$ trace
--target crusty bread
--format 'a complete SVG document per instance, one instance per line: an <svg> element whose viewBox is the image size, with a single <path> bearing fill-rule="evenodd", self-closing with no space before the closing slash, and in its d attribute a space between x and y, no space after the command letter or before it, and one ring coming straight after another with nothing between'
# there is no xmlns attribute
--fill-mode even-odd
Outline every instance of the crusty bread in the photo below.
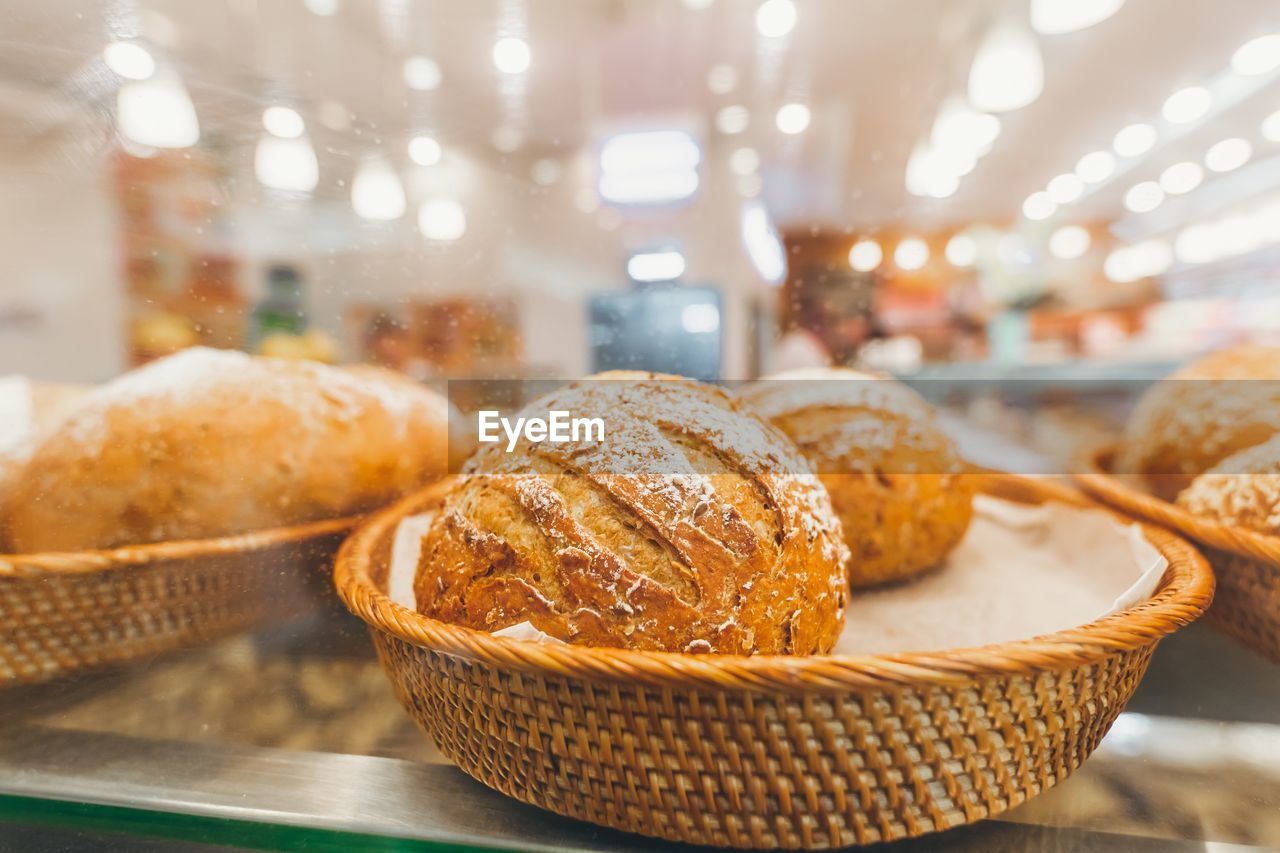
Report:
<svg viewBox="0 0 1280 853"><path fill-rule="evenodd" d="M1129 419L1114 466L1119 473L1143 474L1153 492L1170 501L1197 476L1234 453L1259 444L1274 435L1280 422L1280 347L1248 345L1220 351L1193 362L1150 388L1140 401Z"/></svg>
<svg viewBox="0 0 1280 853"><path fill-rule="evenodd" d="M510 454L502 444L482 446L446 499L424 540L415 581L416 605L426 615L483 630L495 630L526 621L550 635L572 643L645 650L747 654L810 654L830 651L841 629L846 595L843 571L846 554L827 496L802 459L781 434L716 387L654 374L612 373L574 383L528 406L523 413L544 415L552 408L606 421L605 440L553 444L522 439Z"/></svg>
<svg viewBox="0 0 1280 853"><path fill-rule="evenodd" d="M54 428L69 415L89 391L91 387L82 385L34 381L21 376L0 377L0 455L0 508L14 488L39 439ZM0 523L0 550L8 549L7 532Z"/></svg>
<svg viewBox="0 0 1280 853"><path fill-rule="evenodd" d="M448 471L458 472L464 463L476 449L476 438L473 422L467 418L450 402L446 401L448 422ZM362 363L342 366L342 369L358 377L365 376L394 386L398 385L421 391L424 386L420 382L401 372L377 365Z"/></svg>
<svg viewBox="0 0 1280 853"><path fill-rule="evenodd" d="M1236 453L1196 478L1178 497L1178 503L1190 512L1269 535L1280 535L1280 434L1267 441Z"/></svg>
<svg viewBox="0 0 1280 853"><path fill-rule="evenodd" d="M964 475L953 443L943 431L931 406L912 390L894 380L845 369L792 371L764 379L745 391L744 399L788 435L815 467L829 493L852 555L849 565L850 583L857 588L911 577L939 564L964 535L972 518L973 477Z"/></svg>
<svg viewBox="0 0 1280 853"><path fill-rule="evenodd" d="M213 537L357 513L378 506L444 471L447 422L445 401L426 389L410 389L313 363L269 359L220 350L191 349L135 370L91 392L71 415L41 442L19 479L7 504L10 539L19 551L73 550L168 540Z"/></svg>

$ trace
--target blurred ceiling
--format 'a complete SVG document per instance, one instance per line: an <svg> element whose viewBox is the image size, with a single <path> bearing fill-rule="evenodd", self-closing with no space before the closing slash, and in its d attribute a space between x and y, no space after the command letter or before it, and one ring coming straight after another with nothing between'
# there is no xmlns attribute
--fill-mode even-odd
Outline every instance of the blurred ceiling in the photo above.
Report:
<svg viewBox="0 0 1280 853"><path fill-rule="evenodd" d="M703 140L707 168L727 169L728 154L746 144L760 151L765 199L781 224L863 229L908 224L920 227L1017 218L1024 199L1092 150L1108 147L1115 132L1129 122L1154 120L1169 93L1220 73L1240 43L1280 27L1280 3L1264 0L1129 0L1112 19L1073 34L1038 37L1045 63L1045 91L1032 105L1002 116L1003 133L952 197L936 201L907 194L903 177L912 146L927 133L944 97L962 92L977 43L998 15L1025 15L1025 0L798 0L797 27L784 39L762 39L755 31L756 0L715 0L709 4L670 0L338 0L334 15L316 15L300 0L125 0L13 1L6 8L0 60L0 145L38 146L68 132L108 144L110 135L86 136L85 123L107 128L117 79L100 60L103 46L112 39L138 38L181 71L200 115L204 136L249 171L264 105L287 102L303 114L320 158L321 195L340 196L360 156L379 149L405 165L405 142L416 133L431 133L445 146L527 179L533 162L548 157L568 160L616 128L687 125ZM1280 106L1280 88L1269 86L1146 159L1130 177L1106 185L1078 205L1078 219L1120 217L1125 188L1180 159L1200 159L1210 143L1235 134L1256 140L1260 119ZM498 34L527 37L533 54L527 75L501 75L489 57ZM775 128L772 115L788 100L808 103L814 119L805 133L786 137ZM439 87L417 92L406 84L402 67L409 56L427 56L441 67ZM751 122L743 133L726 137L715 130L715 111L731 103L747 107ZM706 82L711 68L724 63L738 78L733 91L715 95ZM503 154L493 144L498 130L508 128L516 149ZM351 116L349 128L332 120L338 104Z"/></svg>

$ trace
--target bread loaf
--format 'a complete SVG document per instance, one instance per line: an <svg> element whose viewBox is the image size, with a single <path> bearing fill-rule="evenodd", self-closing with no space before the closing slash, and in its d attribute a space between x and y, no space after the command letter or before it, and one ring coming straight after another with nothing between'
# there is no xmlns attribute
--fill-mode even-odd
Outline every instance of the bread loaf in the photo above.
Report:
<svg viewBox="0 0 1280 853"><path fill-rule="evenodd" d="M21 551L76 550L167 540L213 537L357 513L387 502L445 470L447 419L445 401L425 389L412 389L313 363L278 360L219 350L191 349L149 364L91 392L65 421L41 442L15 484L6 508L12 546Z"/></svg>
<svg viewBox="0 0 1280 853"><path fill-rule="evenodd" d="M1127 424L1114 467L1117 472L1143 475L1153 492L1170 501L1198 475L1234 453L1268 440L1280 427L1280 347L1249 345L1220 351L1192 363L1151 387L1141 398Z"/></svg>
<svg viewBox="0 0 1280 853"><path fill-rule="evenodd" d="M845 550L826 494L786 439L719 389L675 377L614 372L572 384L527 407L524 414L561 410L605 421L605 439L552 444L522 438L511 453L502 445L483 445L445 501L424 540L415 581L417 608L431 617L490 631L527 621L548 634L572 643L645 650L745 654L809 654L829 651L843 625Z"/></svg>
<svg viewBox="0 0 1280 853"><path fill-rule="evenodd" d="M972 516L973 477L961 474L961 463L951 440L943 431L930 404L912 390L894 380L846 369L794 371L766 378L743 393L746 400L790 437L813 465L827 489L852 556L848 568L851 585L861 587L904 579L936 566L964 535Z"/></svg>
<svg viewBox="0 0 1280 853"><path fill-rule="evenodd" d="M1195 479L1178 497L1178 503L1190 512L1268 535L1280 535L1280 435L1265 442L1232 455Z"/></svg>

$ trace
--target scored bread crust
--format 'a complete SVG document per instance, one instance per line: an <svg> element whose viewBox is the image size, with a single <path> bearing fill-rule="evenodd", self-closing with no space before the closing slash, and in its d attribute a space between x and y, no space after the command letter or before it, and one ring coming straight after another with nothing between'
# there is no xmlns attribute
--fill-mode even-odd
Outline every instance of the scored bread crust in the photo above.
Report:
<svg viewBox="0 0 1280 853"><path fill-rule="evenodd" d="M965 474L953 444L941 427L930 404L912 390L892 379L847 369L793 371L764 379L744 392L744 399L787 434L814 466L830 495L852 555L848 570L851 586L865 587L909 578L936 566L962 538L971 521L975 478Z"/></svg>
<svg viewBox="0 0 1280 853"><path fill-rule="evenodd" d="M826 495L802 459L770 425L745 411L721 389L657 374L610 373L570 385L527 407L525 414L557 409L606 421L605 440L549 444L521 440L512 453L490 444L473 457L425 536L414 586L419 611L436 618L490 632L526 621L550 635L573 643L643 650L745 654L810 654L830 651L843 624L845 551Z"/></svg>
<svg viewBox="0 0 1280 853"><path fill-rule="evenodd" d="M1280 435L1270 440L1232 455L1205 473L1198 476L1178 497L1177 503L1192 513L1270 535L1280 535Z"/></svg>
<svg viewBox="0 0 1280 853"><path fill-rule="evenodd" d="M448 420L445 400L424 388L412 388L314 363L255 357L236 352L196 348L180 352L126 374L86 395L69 417L43 439L14 484L6 512L11 545L20 552L105 548L150 542L221 536L353 514L377 507L445 472Z"/></svg>
<svg viewBox="0 0 1280 853"><path fill-rule="evenodd" d="M1231 455L1270 439L1280 423L1280 347L1246 345L1222 350L1191 363L1155 385L1142 396L1128 421L1114 467L1118 473L1142 474L1155 495L1171 501L1192 479Z"/></svg>

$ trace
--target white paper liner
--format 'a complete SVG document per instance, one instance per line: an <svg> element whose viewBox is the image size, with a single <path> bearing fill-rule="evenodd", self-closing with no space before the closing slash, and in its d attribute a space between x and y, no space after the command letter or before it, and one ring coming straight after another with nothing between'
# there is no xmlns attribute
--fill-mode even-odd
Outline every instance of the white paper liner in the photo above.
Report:
<svg viewBox="0 0 1280 853"><path fill-rule="evenodd" d="M944 650L1026 639L1081 625L1141 602L1153 594L1168 564L1136 525L1122 525L1105 512L1051 503L1032 507L980 494L975 500L975 518L966 536L939 569L914 581L874 591L854 591L846 617L846 626L833 651L842 655ZM422 536L430 523L431 513L404 518L396 532L388 588L391 599L416 610L412 586ZM524 622L499 631L495 635L542 642L561 642Z"/></svg>

